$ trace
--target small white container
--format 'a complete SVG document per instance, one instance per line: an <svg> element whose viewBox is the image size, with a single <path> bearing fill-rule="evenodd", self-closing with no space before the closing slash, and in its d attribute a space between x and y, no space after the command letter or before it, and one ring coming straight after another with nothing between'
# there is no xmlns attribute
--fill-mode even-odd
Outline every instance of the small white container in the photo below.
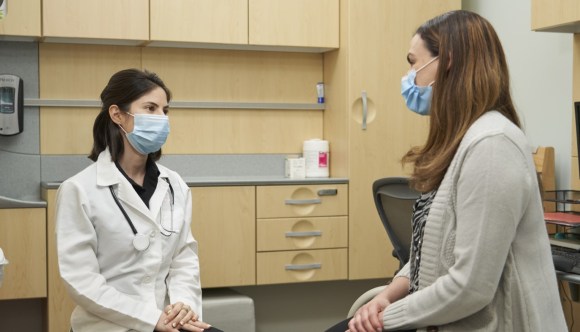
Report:
<svg viewBox="0 0 580 332"><path fill-rule="evenodd" d="M292 179L301 179L305 178L305 159L301 157L297 156L287 156L285 160L285 176Z"/></svg>
<svg viewBox="0 0 580 332"><path fill-rule="evenodd" d="M303 154L305 161L306 178L317 177L329 177L329 165L330 161L329 142L325 140L317 139L312 139L303 142Z"/></svg>
<svg viewBox="0 0 580 332"><path fill-rule="evenodd" d="M0 288L2 285L2 283L4 275L4 266L8 264L9 262L5 257L3 252L1 248L0 249Z"/></svg>

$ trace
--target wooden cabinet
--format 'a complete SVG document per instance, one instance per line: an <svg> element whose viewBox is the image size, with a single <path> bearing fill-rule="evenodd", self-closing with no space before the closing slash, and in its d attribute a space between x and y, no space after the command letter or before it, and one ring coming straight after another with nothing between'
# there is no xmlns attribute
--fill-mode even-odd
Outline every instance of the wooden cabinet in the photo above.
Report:
<svg viewBox="0 0 580 332"><path fill-rule="evenodd" d="M83 43L93 43L85 39L104 40L108 43L131 44L138 44L149 39L149 1L135 0L111 0L89 1L63 0L42 0L43 24L43 37L48 40L59 38L74 39Z"/></svg>
<svg viewBox="0 0 580 332"><path fill-rule="evenodd" d="M47 41L68 42L92 44L96 43L133 45L146 44L153 46L241 49L288 49L318 52L339 48L339 0L174 0L170 1L158 0L145 1L137 0L105 0L99 1L45 0L42 3L42 37ZM33 36L40 36L40 0L22 0L15 3L14 14L4 23L0 20L0 34L30 35L31 26L14 24L20 20L36 23ZM20 7L34 7L38 7L29 17ZM12 29L3 33L2 29L4 25Z"/></svg>
<svg viewBox="0 0 580 332"><path fill-rule="evenodd" d="M346 279L347 275L348 217L347 219L348 186L344 184L326 185L258 186L256 195L257 213L257 285Z"/></svg>
<svg viewBox="0 0 580 332"><path fill-rule="evenodd" d="M562 32L576 33L580 32L580 2L573 0L531 0L531 29L539 31Z"/></svg>
<svg viewBox="0 0 580 332"><path fill-rule="evenodd" d="M41 0L13 0L8 2L4 1L7 6L7 15L0 19L0 39L6 36L13 37L41 37Z"/></svg>
<svg viewBox="0 0 580 332"><path fill-rule="evenodd" d="M0 288L0 300L36 298L43 298L47 296L46 279L46 214L44 208L20 208L16 209L0 209L0 247L9 263L4 268L3 284Z"/></svg>
<svg viewBox="0 0 580 332"><path fill-rule="evenodd" d="M391 255L392 247L376 210L372 194L372 183L378 178L406 175L399 160L411 146L424 144L428 130L428 119L414 114L407 109L400 94L400 80L409 68L406 58L411 37L418 26L428 19L446 11L460 8L461 0L432 1L428 0L400 1L366 0L348 1L342 0L341 4L341 37L339 50L325 53L324 78L326 85L326 107L333 111L324 113L324 138L331 142L331 177L349 177L349 279L382 278L393 275L399 264ZM363 120L363 104L367 105L367 117Z"/></svg>
<svg viewBox="0 0 580 332"><path fill-rule="evenodd" d="M339 48L339 0L249 0L249 44L255 45L294 46L330 48Z"/></svg>
<svg viewBox="0 0 580 332"><path fill-rule="evenodd" d="M151 27L150 36L150 41L189 42L227 44L248 44L248 0L174 0L170 1L162 0L150 0L150 23Z"/></svg>
<svg viewBox="0 0 580 332"><path fill-rule="evenodd" d="M47 236L46 240L47 254L47 265L48 269L47 280L48 289L47 300L47 332L57 332L68 331L70 328L70 317L75 306L76 306L68 294L59 273L55 231L56 227L55 213L56 205L56 189L47 190L43 189L43 198L47 203L46 217L47 219Z"/></svg>
<svg viewBox="0 0 580 332"><path fill-rule="evenodd" d="M192 232L198 242L201 274L201 282L203 288L250 285L254 285L256 281L255 256L256 249L255 228L255 186L241 186L239 187L199 187L191 188L193 205Z"/></svg>

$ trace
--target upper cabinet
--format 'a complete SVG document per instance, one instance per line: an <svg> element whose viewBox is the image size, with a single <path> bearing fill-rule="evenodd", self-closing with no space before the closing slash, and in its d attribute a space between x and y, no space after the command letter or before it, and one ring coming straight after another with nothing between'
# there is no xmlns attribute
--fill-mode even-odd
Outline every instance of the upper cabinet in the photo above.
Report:
<svg viewBox="0 0 580 332"><path fill-rule="evenodd" d="M339 48L339 0L148 0L112 0L90 1L60 0L42 0L42 36L44 41L60 42L138 45L169 47L290 51L321 52ZM38 31L36 35L40 36L40 0L10 0L15 7L23 7L26 3L36 4ZM33 18L19 14L15 11L15 20L20 16L29 21ZM2 21L0 21L0 35L2 32Z"/></svg>
<svg viewBox="0 0 580 332"><path fill-rule="evenodd" d="M576 0L531 0L531 12L532 16L531 20L532 30L555 32L565 32L576 33L580 32L580 2Z"/></svg>
<svg viewBox="0 0 580 332"><path fill-rule="evenodd" d="M42 0L43 18L43 36L47 40L66 41L72 41L84 43L98 42L103 43L139 44L149 39L149 1L135 0L111 0L89 1L65 0Z"/></svg>
<svg viewBox="0 0 580 332"><path fill-rule="evenodd" d="M0 20L0 39L15 39L17 40L23 37L34 37L36 38L41 36L41 0L4 0L6 13Z"/></svg>
<svg viewBox="0 0 580 332"><path fill-rule="evenodd" d="M248 0L175 0L171 1L161 0L150 0L150 20L151 28L150 41L211 43L224 44L248 44Z"/></svg>
<svg viewBox="0 0 580 332"><path fill-rule="evenodd" d="M339 0L249 0L249 44L254 45L271 45L275 46L339 48Z"/></svg>

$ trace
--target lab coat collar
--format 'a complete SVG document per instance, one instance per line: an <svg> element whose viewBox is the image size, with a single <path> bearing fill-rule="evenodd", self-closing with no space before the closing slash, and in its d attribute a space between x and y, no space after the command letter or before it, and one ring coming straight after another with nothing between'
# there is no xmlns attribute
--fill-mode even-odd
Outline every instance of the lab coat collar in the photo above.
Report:
<svg viewBox="0 0 580 332"><path fill-rule="evenodd" d="M147 207L127 179L125 179L112 160L108 148L100 152L97 162L97 185L106 187L117 185L116 191L118 199L128 206L137 211L145 217L151 222L156 224L155 221L163 202L163 195L167 195L169 191L169 186L166 181L160 178L168 176L166 169L160 169L160 177L155 191L149 202L150 208Z"/></svg>

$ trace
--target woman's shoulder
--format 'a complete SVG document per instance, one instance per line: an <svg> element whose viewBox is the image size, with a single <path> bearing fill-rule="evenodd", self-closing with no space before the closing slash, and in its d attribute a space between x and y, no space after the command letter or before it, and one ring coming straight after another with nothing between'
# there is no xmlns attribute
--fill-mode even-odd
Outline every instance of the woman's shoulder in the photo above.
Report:
<svg viewBox="0 0 580 332"><path fill-rule="evenodd" d="M496 111L489 111L474 122L466 133L462 141L462 146L471 146L487 139L500 136L505 138L511 141L522 150L530 150L527 139L522 130L502 114Z"/></svg>

